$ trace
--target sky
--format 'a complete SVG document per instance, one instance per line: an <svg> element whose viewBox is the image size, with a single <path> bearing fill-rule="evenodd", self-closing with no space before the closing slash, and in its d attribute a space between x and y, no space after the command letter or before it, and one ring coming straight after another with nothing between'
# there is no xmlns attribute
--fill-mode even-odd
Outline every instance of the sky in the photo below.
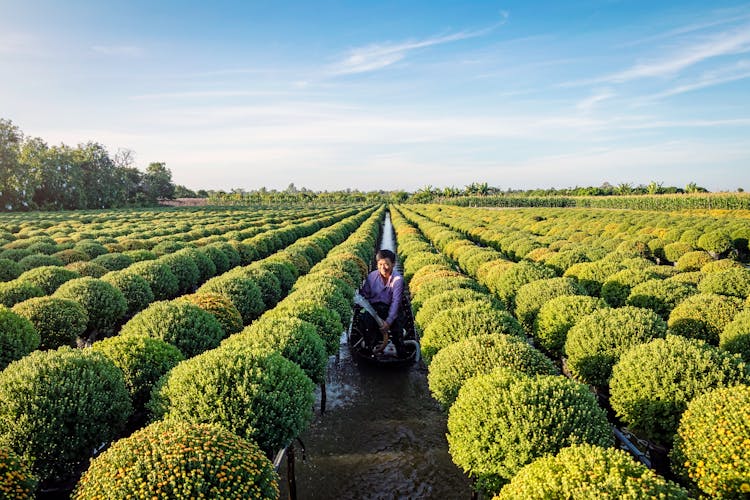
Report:
<svg viewBox="0 0 750 500"><path fill-rule="evenodd" d="M175 183L194 189L284 189L290 184L315 190L414 190L425 187L462 187L475 181L510 189L661 183L681 188L692 181L712 191L750 189L750 2L725 1L465 1L168 1L0 0L0 118L10 119L28 136L43 138L48 144L99 142L113 154L120 149L131 149L141 170L151 162L166 162Z"/></svg>

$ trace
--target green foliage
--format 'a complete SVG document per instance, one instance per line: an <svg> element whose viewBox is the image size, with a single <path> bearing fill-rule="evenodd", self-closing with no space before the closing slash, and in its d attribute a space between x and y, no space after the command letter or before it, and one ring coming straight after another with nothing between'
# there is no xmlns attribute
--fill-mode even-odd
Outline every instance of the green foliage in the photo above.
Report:
<svg viewBox="0 0 750 500"><path fill-rule="evenodd" d="M68 281L58 288L53 297L72 300L79 303L87 313L88 317L86 332L94 336L98 333L106 335L113 332L114 328L124 316L128 306L127 302L121 291L103 280L89 277L83 277Z"/></svg>
<svg viewBox="0 0 750 500"><path fill-rule="evenodd" d="M292 317L270 316L263 316L238 334L231 337L222 342L222 347L229 348L240 347L249 347L274 350L279 352L287 359L297 364L314 383L319 384L324 383L328 361L328 357L324 341L318 334L314 324Z"/></svg>
<svg viewBox="0 0 750 500"><path fill-rule="evenodd" d="M12 260L4 258L0 258L0 282L4 282L12 280L20 276L24 269L16 262Z"/></svg>
<svg viewBox="0 0 750 500"><path fill-rule="evenodd" d="M124 269L131 265L135 260L131 257L125 254L116 252L112 253L102 254L91 260L92 263L100 265L111 271L116 271Z"/></svg>
<svg viewBox="0 0 750 500"><path fill-rule="evenodd" d="M133 260L133 262L139 262L149 260L155 260L157 257L157 255L149 250L143 249L124 250L123 254L127 256Z"/></svg>
<svg viewBox="0 0 750 500"><path fill-rule="evenodd" d="M618 262L600 260L595 262L586 262L575 264L567 269L564 274L565 277L575 278L585 294L593 296L599 296L604 282L613 274L623 269L623 265Z"/></svg>
<svg viewBox="0 0 750 500"><path fill-rule="evenodd" d="M271 462L254 442L241 438L218 425L167 421L156 422L126 438L116 442L100 456L93 460L78 484L72 498L78 500L113 498L245 498L274 499L279 498L278 477Z"/></svg>
<svg viewBox="0 0 750 500"><path fill-rule="evenodd" d="M680 241L670 243L664 246L664 254L666 259L670 262L676 262L684 255L695 250L690 244Z"/></svg>
<svg viewBox="0 0 750 500"><path fill-rule="evenodd" d="M494 283L490 285L494 292L505 304L509 310L514 310L516 293L522 286L533 281L555 277L555 271L551 268L538 263L524 261L507 268Z"/></svg>
<svg viewBox="0 0 750 500"><path fill-rule="evenodd" d="M603 283L600 291L600 295L611 307L619 307L626 304L626 301L631 291L632 287L657 277L655 274L648 269L624 269L609 276Z"/></svg>
<svg viewBox="0 0 750 500"><path fill-rule="evenodd" d="M501 304L490 296L472 289L465 289L461 288L442 292L432 296L425 301L415 316L415 324L423 331L427 328L437 314L445 310L450 309L471 303L482 303L490 307L503 308Z"/></svg>
<svg viewBox="0 0 750 500"><path fill-rule="evenodd" d="M152 247L151 251L158 256L162 256L174 253L178 251L187 247L188 243L177 240L169 239L167 240L161 241Z"/></svg>
<svg viewBox="0 0 750 500"><path fill-rule="evenodd" d="M634 347L622 355L613 368L610 383L610 402L617 415L637 434L658 443L670 444L676 431L679 420L689 401L695 397L714 388L746 383L749 379L747 367L738 357L722 351L702 341L668 334L665 339L657 339Z"/></svg>
<svg viewBox="0 0 750 500"><path fill-rule="evenodd" d="M342 325L348 325L352 318L353 290L339 280L319 276L312 276L313 280L307 280L299 286L295 285L293 292L294 300L303 300L307 299L314 300L327 306L338 314L341 321Z"/></svg>
<svg viewBox="0 0 750 500"><path fill-rule="evenodd" d="M194 260L188 254L180 252L165 255L160 257L157 261L168 266L177 279L178 287L178 294L185 293L193 291L198 284L200 276L200 271Z"/></svg>
<svg viewBox="0 0 750 500"><path fill-rule="evenodd" d="M179 255L184 255L193 260L199 271L199 276L196 285L204 282L216 275L216 267L214 263L208 255L196 248L188 247L178 251Z"/></svg>
<svg viewBox="0 0 750 500"><path fill-rule="evenodd" d="M157 417L165 415L193 423L216 423L244 438L256 441L262 450L269 454L287 445L306 428L312 418L313 394L314 385L301 368L275 351L232 348L214 349L181 363L168 373L151 403L151 408Z"/></svg>
<svg viewBox="0 0 750 500"><path fill-rule="evenodd" d="M88 315L81 304L72 300L47 296L32 298L17 304L12 308L13 312L27 319L32 323L40 338L39 349L55 349L61 346L75 346L77 337L82 336L86 329L88 322Z"/></svg>
<svg viewBox="0 0 750 500"><path fill-rule="evenodd" d="M475 280L457 273L455 275L442 277L431 280L422 284L416 291L410 286L412 293L412 299L411 303L413 311L417 313L425 301L432 297L448 290L469 289L481 291L481 287Z"/></svg>
<svg viewBox="0 0 750 500"><path fill-rule="evenodd" d="M17 279L6 282L0 282L0 305L11 307L17 303L21 302L30 298L44 296L45 294L44 290L40 287L26 281Z"/></svg>
<svg viewBox="0 0 750 500"><path fill-rule="evenodd" d="M23 316L16 313L3 306L0 306L0 372L10 363L22 358L38 348L40 341L40 335L35 328L33 323Z"/></svg>
<svg viewBox="0 0 750 500"><path fill-rule="evenodd" d="M698 248L701 248L716 258L730 250L733 246L733 240L729 233L725 230L713 230L702 234L697 241Z"/></svg>
<svg viewBox="0 0 750 500"><path fill-rule="evenodd" d="M272 309L281 299L283 295L280 281L271 271L258 267L248 267L239 268L235 271L237 275L246 277L253 280L257 284L261 291L262 298L265 306L264 309Z"/></svg>
<svg viewBox="0 0 750 500"><path fill-rule="evenodd" d="M79 262L74 262L66 265L65 268L69 270L77 273L82 276L86 276L90 277L99 278L110 271L103 266L87 261L81 261Z"/></svg>
<svg viewBox="0 0 750 500"><path fill-rule="evenodd" d="M199 293L208 292L218 293L227 297L241 314L244 324L248 324L258 317L265 309L261 290L254 280L236 273L228 273L215 277L209 280L198 289Z"/></svg>
<svg viewBox="0 0 750 500"><path fill-rule="evenodd" d="M726 258L725 259L713 260L704 265L701 269L701 273L708 274L734 268L744 268L743 264L735 260Z"/></svg>
<svg viewBox="0 0 750 500"><path fill-rule="evenodd" d="M720 334L719 343L720 348L729 352L740 354L746 362L750 363L750 309L747 308L735 315L733 320L727 324Z"/></svg>
<svg viewBox="0 0 750 500"><path fill-rule="evenodd" d="M313 324L316 328L318 335L324 340L327 354L332 355L338 353L340 346L340 341L344 328L340 318L337 312L316 301L309 299L296 299L290 296L279 304L276 308L269 312L270 316L291 317L295 317Z"/></svg>
<svg viewBox="0 0 750 500"><path fill-rule="evenodd" d="M651 310L628 306L620 308L598 310L580 319L568 332L564 350L567 356L568 366L573 374L583 382L600 387L607 387L612 368L622 354L634 346L666 335L667 326L664 320Z"/></svg>
<svg viewBox="0 0 750 500"><path fill-rule="evenodd" d="M669 316L668 325L671 333L690 338L697 338L708 342L713 345L719 345L719 335L725 327L743 307L743 302L740 298L708 293L701 293L687 298L673 309Z"/></svg>
<svg viewBox="0 0 750 500"><path fill-rule="evenodd" d="M428 375L428 383L432 396L447 410L452 405L465 381L478 374L486 374L498 367L506 367L528 375L545 374L553 375L558 372L551 360L524 340L517 337L503 334L481 334L458 341L442 349L431 360Z"/></svg>
<svg viewBox="0 0 750 500"><path fill-rule="evenodd" d="M555 271L556 275L561 275L574 265L576 264L590 261L589 257L583 252L576 249L569 250L564 250L551 254L544 259L544 263Z"/></svg>
<svg viewBox="0 0 750 500"><path fill-rule="evenodd" d="M622 450L585 444L580 444L562 449L557 455L541 457L523 468L519 472L499 493L493 500L546 500L551 498L570 499L585 499L614 498L622 500L639 500L647 498L664 498L685 500L689 498L688 493L677 484L666 480L638 462Z"/></svg>
<svg viewBox="0 0 750 500"><path fill-rule="evenodd" d="M449 309L438 313L425 331L421 339L421 353L426 364L430 363L433 356L441 349L459 340L479 334L508 334L520 337L524 336L523 328L518 321L505 310L489 307L479 303L471 303L461 307Z"/></svg>
<svg viewBox="0 0 750 500"><path fill-rule="evenodd" d="M483 489L495 492L524 466L545 454L554 453L572 444L587 443L609 447L614 441L604 410L600 408L586 386L560 376L541 375L533 377L510 378L505 370L500 371L477 376L465 382L449 412L447 437L451 456L454 462L471 476L480 478Z"/></svg>
<svg viewBox="0 0 750 500"><path fill-rule="evenodd" d="M169 266L161 262L154 260L148 260L135 263L128 268L127 272L139 275L145 279L148 283L156 300L165 300L175 297L179 292L179 282Z"/></svg>
<svg viewBox="0 0 750 500"><path fill-rule="evenodd" d="M516 293L515 302L515 315L525 329L527 333L532 333L534 322L539 311L546 302L554 298L562 296L579 295L584 295L585 291L573 278L567 277L556 278L540 279L526 284L520 287Z"/></svg>
<svg viewBox="0 0 750 500"><path fill-rule="evenodd" d="M154 302L127 322L120 331L120 336L133 335L145 335L163 340L177 347L185 357L189 358L207 350L217 347L225 334L221 325L214 316L197 306L187 302L180 301L160 301Z"/></svg>
<svg viewBox="0 0 750 500"><path fill-rule="evenodd" d="M534 328L534 337L538 344L555 356L563 355L563 350L568 332L573 325L582 318L594 312L608 307L606 303L600 298L579 295L568 295L554 298L545 303L541 308L535 319Z"/></svg>
<svg viewBox="0 0 750 500"><path fill-rule="evenodd" d="M128 270L110 272L104 275L101 279L121 291L127 302L126 318L132 317L133 315L146 308L155 298L148 281L140 275Z"/></svg>
<svg viewBox="0 0 750 500"><path fill-rule="evenodd" d="M657 313L664 319L668 319L671 312L676 306L689 297L697 293L696 287L689 284L676 281L656 279L653 279L637 285L633 287L626 301L628 305L637 307L650 309Z"/></svg>
<svg viewBox="0 0 750 500"><path fill-rule="evenodd" d="M750 434L750 385L739 385L731 387L715 389L699 396L690 402L680 421L671 456L672 469L687 481L691 481L706 495L711 498L729 498L744 499L750 492L750 447L748 441Z"/></svg>
<svg viewBox="0 0 750 500"><path fill-rule="evenodd" d="M698 290L704 293L712 293L743 298L750 296L750 269L742 267L733 267L729 269L708 273L701 281L698 285Z"/></svg>
<svg viewBox="0 0 750 500"><path fill-rule="evenodd" d="M271 259L265 259L250 265L254 268L264 269L273 273L279 281L283 295L287 294L290 291L294 284L296 279L296 269L289 263L281 261L275 261ZM361 278L356 281L361 283Z"/></svg>
<svg viewBox="0 0 750 500"><path fill-rule="evenodd" d="M40 254L35 254L24 257L17 263L24 271L26 271L43 266L62 266L63 262L59 259L50 255Z"/></svg>
<svg viewBox="0 0 750 500"><path fill-rule="evenodd" d="M10 449L32 464L33 471L42 480L67 476L89 457L95 448L116 437L123 428L132 410L131 404L121 371L102 355L90 350L75 350L65 346L53 351L37 351L10 365L0 373L0 449Z"/></svg>
<svg viewBox="0 0 750 500"><path fill-rule="evenodd" d="M20 275L19 280L28 282L39 287L48 295L54 293L60 285L72 279L81 277L79 274L63 267L55 266L42 266L27 271Z"/></svg>
<svg viewBox="0 0 750 500"><path fill-rule="evenodd" d="M26 500L33 497L37 486L37 480L27 465L14 453L10 450L0 448L0 498L11 500Z"/></svg>
<svg viewBox="0 0 750 500"><path fill-rule="evenodd" d="M225 252L213 245L208 245L197 249L206 255L210 258L216 270L214 274L220 275L226 272L232 267L230 261Z"/></svg>
<svg viewBox="0 0 750 500"><path fill-rule="evenodd" d="M74 249L82 252L86 254L90 258L88 259L93 259L101 255L107 254L108 250L101 244L95 241L89 240L81 240L75 244Z"/></svg>
<svg viewBox="0 0 750 500"><path fill-rule="evenodd" d="M211 314L218 320L227 336L237 333L243 329L242 317L237 309L227 297L217 293L203 292L182 296L176 300L184 300L197 306Z"/></svg>
<svg viewBox="0 0 750 500"><path fill-rule="evenodd" d="M125 383L136 411L142 411L149 399L151 391L158 380L184 358L181 352L174 346L162 340L142 335L121 335L108 338L93 344L91 349L96 352L100 352L114 363L123 373Z"/></svg>
<svg viewBox="0 0 750 500"><path fill-rule="evenodd" d="M706 251L692 251L686 253L679 258L674 266L680 271L683 272L698 271L706 264L714 260Z"/></svg>

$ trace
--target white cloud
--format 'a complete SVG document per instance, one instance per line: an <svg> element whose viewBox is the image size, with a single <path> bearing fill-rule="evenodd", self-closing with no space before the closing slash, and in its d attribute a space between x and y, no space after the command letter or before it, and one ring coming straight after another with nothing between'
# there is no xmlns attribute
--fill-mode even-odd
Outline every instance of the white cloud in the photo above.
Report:
<svg viewBox="0 0 750 500"><path fill-rule="evenodd" d="M606 89L603 89L580 101L576 104L576 108L583 113L587 113L591 112L596 105L601 102L616 96L616 94L610 90Z"/></svg>
<svg viewBox="0 0 750 500"><path fill-rule="evenodd" d="M698 79L688 82L681 83L673 87L659 93L645 97L646 101L667 97L731 82L750 78L750 60L744 60L736 63L736 64L703 73Z"/></svg>

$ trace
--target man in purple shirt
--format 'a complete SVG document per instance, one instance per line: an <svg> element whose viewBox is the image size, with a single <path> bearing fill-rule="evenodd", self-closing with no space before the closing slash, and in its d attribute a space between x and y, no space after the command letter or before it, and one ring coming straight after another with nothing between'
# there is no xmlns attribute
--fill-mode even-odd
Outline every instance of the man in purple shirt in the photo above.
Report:
<svg viewBox="0 0 750 500"><path fill-rule="evenodd" d="M385 321L380 328L375 319L367 313L363 315L364 338L366 349L372 348L381 338L383 342L374 349L376 353L382 352L387 344L390 335L399 357L404 357L405 353L403 341L403 320L400 308L404 284L403 278L399 273L394 271L395 255L391 250L383 249L376 253L377 270L370 272L360 290L360 294L371 303L380 318Z"/></svg>

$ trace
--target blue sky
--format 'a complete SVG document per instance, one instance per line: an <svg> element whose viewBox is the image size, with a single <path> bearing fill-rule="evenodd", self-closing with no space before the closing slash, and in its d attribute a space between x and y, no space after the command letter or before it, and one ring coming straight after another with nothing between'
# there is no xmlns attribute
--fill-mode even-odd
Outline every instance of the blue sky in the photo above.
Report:
<svg viewBox="0 0 750 500"><path fill-rule="evenodd" d="M712 190L750 189L750 3L715 1L577 1L559 2L473 1L288 2L280 1L193 2L0 0L0 117L10 119L27 134L55 143L101 142L113 152L121 148L133 149L140 169L153 161L165 161L176 182L194 189L285 188L290 182L313 189L415 189L428 185L461 187L477 181L504 188L541 188L612 183L683 185L693 181Z"/></svg>

